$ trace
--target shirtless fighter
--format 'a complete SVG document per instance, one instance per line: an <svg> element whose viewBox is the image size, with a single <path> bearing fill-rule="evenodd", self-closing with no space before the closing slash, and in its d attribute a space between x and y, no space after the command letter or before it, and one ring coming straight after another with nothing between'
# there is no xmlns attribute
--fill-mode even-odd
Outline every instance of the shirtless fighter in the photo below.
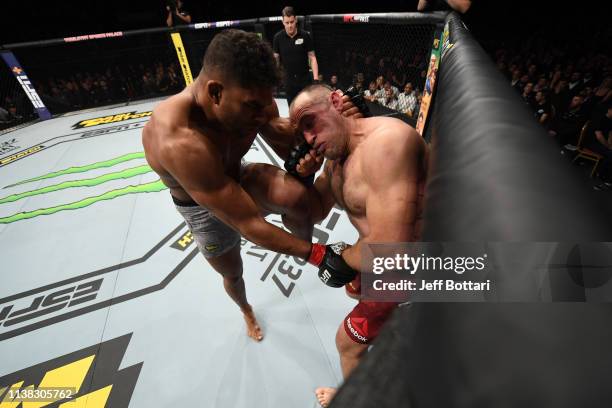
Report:
<svg viewBox="0 0 612 408"><path fill-rule="evenodd" d="M310 244L313 223L309 212L312 187L295 172L296 178L277 167L265 164L246 164L241 161L259 132L281 158L289 158L294 141L294 130L287 119L279 117L272 93L280 78L271 47L254 34L238 30L226 30L216 35L209 45L204 57L202 70L193 84L158 105L143 131L142 138L147 161L168 188L177 209L191 230L200 251L215 270L222 275L225 290L243 312L249 336L258 341L262 339L263 335L245 293L240 252L240 235L263 248L307 259L327 274L346 283L356 275L330 245ZM282 214L283 222L295 236L265 221L263 216L272 212ZM346 99L344 114L355 114L357 110ZM314 172L322 160L310 160L310 173ZM301 168L302 174L308 174L308 169Z"/></svg>
<svg viewBox="0 0 612 408"><path fill-rule="evenodd" d="M427 147L416 130L398 119L385 117L349 118L341 116L342 99L340 94L332 91L324 85L313 85L302 91L295 99L290 108L290 119L316 153L328 159L321 174L315 182L315 187L320 196L320 207L312 209L311 216L314 222L325 218L335 203L343 207L360 235L357 243L341 252L342 257L352 269L360 270L361 247L368 243L391 243L415 241L419 240L427 160ZM350 374L397 305L397 303L360 301L344 320L336 333L336 342L344 378ZM317 397L322 406L326 407L335 394L335 388L322 387L316 390ZM361 273L372 273L361 269Z"/></svg>

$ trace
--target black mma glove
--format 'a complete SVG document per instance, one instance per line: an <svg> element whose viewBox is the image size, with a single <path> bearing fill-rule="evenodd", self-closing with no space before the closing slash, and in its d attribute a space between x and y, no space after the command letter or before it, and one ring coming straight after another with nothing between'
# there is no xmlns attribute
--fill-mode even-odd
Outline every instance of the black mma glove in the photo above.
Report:
<svg viewBox="0 0 612 408"><path fill-rule="evenodd" d="M299 145L292 148L289 155L289 158L285 161L284 166L285 170L304 184L309 186L313 184L315 175L314 173L308 176L304 177L299 174L297 170L297 166L300 160L306 156L312 148L305 140L304 142Z"/></svg>
<svg viewBox="0 0 612 408"><path fill-rule="evenodd" d="M358 272L351 268L342 257L342 252L349 246L345 243L341 242L329 245L324 245L316 243L312 244L311 253L308 259L308 262L318 267L319 271L318 275L322 282L331 287L341 287L350 282L355 278Z"/></svg>
<svg viewBox="0 0 612 408"><path fill-rule="evenodd" d="M357 107L364 117L372 117L371 113L366 103L362 93L361 93L353 86L351 86L344 91L343 90L343 94L348 96L351 102Z"/></svg>

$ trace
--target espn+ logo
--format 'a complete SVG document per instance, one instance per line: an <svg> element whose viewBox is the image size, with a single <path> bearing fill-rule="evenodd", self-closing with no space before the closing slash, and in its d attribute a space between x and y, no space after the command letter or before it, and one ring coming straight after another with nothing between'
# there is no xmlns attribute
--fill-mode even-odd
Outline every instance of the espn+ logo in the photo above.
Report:
<svg viewBox="0 0 612 408"><path fill-rule="evenodd" d="M35 319L39 317L65 309L68 309L92 300L96 299L104 279L100 279L67 287L57 290L24 298L12 303L0 305L0 326L8 327Z"/></svg>

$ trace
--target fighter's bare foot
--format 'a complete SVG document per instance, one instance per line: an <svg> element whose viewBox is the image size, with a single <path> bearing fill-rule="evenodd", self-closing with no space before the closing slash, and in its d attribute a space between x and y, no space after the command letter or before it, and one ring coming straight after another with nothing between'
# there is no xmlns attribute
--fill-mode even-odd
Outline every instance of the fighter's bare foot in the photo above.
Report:
<svg viewBox="0 0 612 408"><path fill-rule="evenodd" d="M256 341L261 341L263 338L263 332L260 327L258 323L254 313L252 309L250 310L243 310L243 314L247 327L247 335Z"/></svg>
<svg viewBox="0 0 612 408"><path fill-rule="evenodd" d="M326 387L320 387L315 390L315 392L316 396L320 405L324 408L328 407L331 401L334 397L336 393L336 388Z"/></svg>

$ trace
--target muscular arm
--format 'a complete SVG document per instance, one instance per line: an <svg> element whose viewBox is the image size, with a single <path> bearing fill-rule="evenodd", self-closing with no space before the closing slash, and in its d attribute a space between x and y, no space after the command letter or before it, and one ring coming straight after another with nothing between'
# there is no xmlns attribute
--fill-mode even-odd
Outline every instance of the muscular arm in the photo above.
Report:
<svg viewBox="0 0 612 408"><path fill-rule="evenodd" d="M247 239L262 247L275 251L306 259L310 252L311 244L298 238L267 222L260 214L256 205L252 199L237 182L225 175L220 156L213 145L203 142L193 143L194 140L201 140L201 135L195 134L193 130L177 130L183 135L175 135L174 139L179 141L164 147L162 164L172 175L189 195L199 204L209 209L220 219L237 230ZM201 163L206 163L205 168Z"/></svg>
<svg viewBox="0 0 612 408"><path fill-rule="evenodd" d="M276 154L284 160L288 158L290 149L291 149L295 142L295 132L288 118L280 118L277 106L275 102L270 108L269 117L271 118L267 124L260 128L259 133L266 142L274 150Z"/></svg>
<svg viewBox="0 0 612 408"><path fill-rule="evenodd" d="M343 256L345 260L352 268L365 272L372 272L361 268L361 248L369 243L393 243L413 241L415 223L417 216L418 186L421 169L423 165L425 146L423 141L414 129L405 130L404 126L400 126L402 132L407 132L407 134L392 133L393 129L386 130L389 134L375 146L364 157L362 170L369 188L366 200L366 217L370 232L367 237L361 237L355 245L344 251Z"/></svg>
<svg viewBox="0 0 612 408"><path fill-rule="evenodd" d="M308 57L312 71L314 80L318 80L319 75L318 64L316 56L314 51L309 51L308 53Z"/></svg>

